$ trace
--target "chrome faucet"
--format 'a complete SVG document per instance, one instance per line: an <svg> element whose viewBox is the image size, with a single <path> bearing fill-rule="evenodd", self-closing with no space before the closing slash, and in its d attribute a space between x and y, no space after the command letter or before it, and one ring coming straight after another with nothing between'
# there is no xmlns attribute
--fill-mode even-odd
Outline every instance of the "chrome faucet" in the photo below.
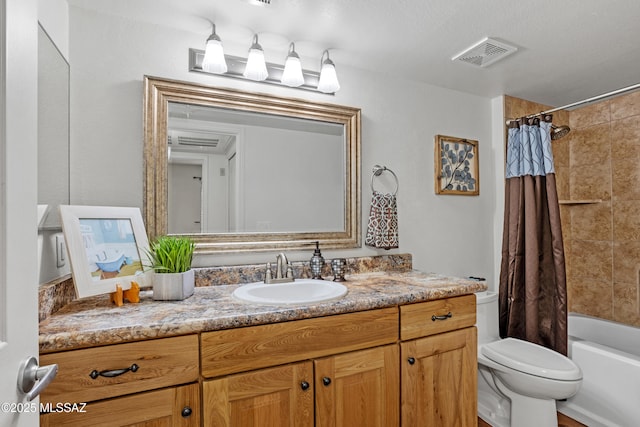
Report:
<svg viewBox="0 0 640 427"><path fill-rule="evenodd" d="M283 253L279 253L276 259L277 263L276 270L276 279L280 279L284 277L286 277L286 273L285 269L288 264L287 256Z"/></svg>
<svg viewBox="0 0 640 427"><path fill-rule="evenodd" d="M278 253L276 260L277 263L276 268L276 277L274 278L272 277L271 264L267 263L264 282L267 284L292 282L295 280L293 276L293 270L284 253Z"/></svg>

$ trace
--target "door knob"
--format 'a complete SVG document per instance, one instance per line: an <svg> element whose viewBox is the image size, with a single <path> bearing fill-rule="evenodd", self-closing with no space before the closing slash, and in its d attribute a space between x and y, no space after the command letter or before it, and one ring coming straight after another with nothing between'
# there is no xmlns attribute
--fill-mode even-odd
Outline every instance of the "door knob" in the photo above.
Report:
<svg viewBox="0 0 640 427"><path fill-rule="evenodd" d="M39 367L37 359L33 356L24 360L20 366L18 378L18 388L24 393L26 393L27 400L31 401L41 393L56 376L58 369L58 365L56 364L48 365L43 367Z"/></svg>

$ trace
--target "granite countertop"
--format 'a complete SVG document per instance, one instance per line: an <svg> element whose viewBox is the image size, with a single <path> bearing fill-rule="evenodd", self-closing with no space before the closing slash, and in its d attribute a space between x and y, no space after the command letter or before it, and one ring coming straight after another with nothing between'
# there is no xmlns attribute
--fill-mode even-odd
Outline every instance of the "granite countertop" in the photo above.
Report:
<svg viewBox="0 0 640 427"><path fill-rule="evenodd" d="M75 300L41 322L39 326L39 341L40 353L44 353L195 333L345 313L388 307L467 294L488 289L485 282L421 272L413 270L408 272L381 272L347 275L345 284L348 288L348 294L340 300L310 305L288 305L282 306L260 305L241 302L232 297L232 293L239 285L223 285L196 287L194 295L184 301L153 301L151 291L142 291L139 304L126 303L120 307L113 306L106 295Z"/></svg>

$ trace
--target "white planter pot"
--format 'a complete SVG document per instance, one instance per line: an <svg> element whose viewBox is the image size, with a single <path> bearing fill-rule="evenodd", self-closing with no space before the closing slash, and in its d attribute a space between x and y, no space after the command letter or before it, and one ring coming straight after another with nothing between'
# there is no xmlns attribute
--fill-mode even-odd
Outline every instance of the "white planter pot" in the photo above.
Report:
<svg viewBox="0 0 640 427"><path fill-rule="evenodd" d="M183 273L153 273L153 300L183 300L194 294L194 269L191 269Z"/></svg>

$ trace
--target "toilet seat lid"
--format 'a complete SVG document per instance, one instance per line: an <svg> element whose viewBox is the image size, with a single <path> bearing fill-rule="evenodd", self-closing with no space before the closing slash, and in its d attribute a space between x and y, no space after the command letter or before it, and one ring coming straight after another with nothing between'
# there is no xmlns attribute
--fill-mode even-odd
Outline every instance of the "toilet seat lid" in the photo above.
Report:
<svg viewBox="0 0 640 427"><path fill-rule="evenodd" d="M509 368L528 374L550 379L570 381L582 379L582 374L580 369L573 361L561 354L542 346L518 339L510 338L506 338L494 342L483 345L481 351L484 356L493 361Z"/></svg>

